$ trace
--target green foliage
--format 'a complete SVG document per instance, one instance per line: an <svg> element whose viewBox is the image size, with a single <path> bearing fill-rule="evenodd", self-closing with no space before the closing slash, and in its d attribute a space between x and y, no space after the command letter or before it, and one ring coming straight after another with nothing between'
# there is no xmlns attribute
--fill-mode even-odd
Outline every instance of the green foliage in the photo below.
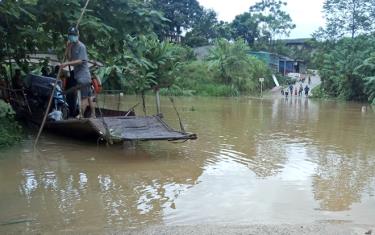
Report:
<svg viewBox="0 0 375 235"><path fill-rule="evenodd" d="M189 96L193 95L208 96L236 96L241 95L237 88L232 85L228 85L219 83L215 80L214 76L215 72L209 69L209 63L205 61L190 61L181 64L175 71L176 80L175 85L170 87L169 89L165 89L161 90L161 94L168 95Z"/></svg>
<svg viewBox="0 0 375 235"><path fill-rule="evenodd" d="M240 92L251 93L257 91L259 85L258 78L263 77L270 77L271 73L266 65L259 60L249 55L250 48L247 45L243 40L238 40L232 43L222 39L217 41L208 58L210 64L210 68L214 73L214 78L218 81L227 85L232 85L237 88Z"/></svg>
<svg viewBox="0 0 375 235"><path fill-rule="evenodd" d="M292 22L292 20L289 14L283 10L283 7L287 5L287 3L279 0L262 0L256 3L255 5L251 6L249 11L252 16L259 19L260 24L261 28L261 34L269 37L268 39L272 41L276 36L288 36L291 30L296 27Z"/></svg>
<svg viewBox="0 0 375 235"><path fill-rule="evenodd" d="M181 62L191 58L192 52L188 49L175 44L164 41L160 41L155 35L132 37L127 38L127 45L119 55L113 58L112 65L100 69L98 72L99 77L101 77L103 82L110 81L112 88L122 89L130 93L135 92L140 93L153 88L168 87L173 85L175 77L173 72ZM112 80L119 81L113 84Z"/></svg>
<svg viewBox="0 0 375 235"><path fill-rule="evenodd" d="M169 27L162 27L159 34L164 37L169 37L175 39L181 36L182 32L191 29L198 21L200 17L203 13L203 8L199 4L197 0L181 0L177 1L165 0L152 0L151 3L152 7L157 10L164 13L164 17L165 17L169 20L167 24Z"/></svg>
<svg viewBox="0 0 375 235"><path fill-rule="evenodd" d="M104 62L106 66L96 71L103 82L106 89L120 89L130 93L142 93L147 90L161 88L178 91L177 87L181 87L184 94L229 95L247 94L256 91L259 85L258 77L271 77L267 66L248 55L249 48L241 39L231 43L233 29L229 23L218 22L215 11L203 9L196 0L171 1L165 0L142 1L138 0L91 0L79 26L80 38L88 48L89 58ZM55 0L38 0L22 1L0 0L0 64L4 65L7 57L13 57L25 73L35 70L25 59L26 55L37 51L52 51L62 58L66 42L66 31L68 27L75 24L80 15L86 0L62 0L57 5ZM256 39L266 36L270 38L275 35L285 33L283 23L290 21L281 9L283 3L272 0L256 4L250 11L251 20L255 19ZM184 31L188 32L182 44L193 46L202 45L213 42L217 38L221 37L228 40L218 40L208 62L192 62L192 50L163 40L171 40L177 42ZM183 72L192 68L197 69L197 72ZM186 85L181 76L188 76ZM239 36L248 29L245 26ZM198 73L208 76L201 78Z"/></svg>
<svg viewBox="0 0 375 235"><path fill-rule="evenodd" d="M0 132L0 147L4 147L9 146L20 140L21 132L21 128L16 122L14 119L15 114L10 105L1 100L0 101L0 127L1 125Z"/></svg>
<svg viewBox="0 0 375 235"><path fill-rule="evenodd" d="M25 67L23 62L19 59L24 58L25 51L31 51L31 52L35 50L35 44L40 37L37 32L33 26L33 21L34 23L36 18L25 6L24 1L18 1L4 0L0 2L0 64L3 64L6 57L12 55L21 67Z"/></svg>
<svg viewBox="0 0 375 235"><path fill-rule="evenodd" d="M369 65L363 64L366 59L370 57L371 53L375 51L375 39L372 37L366 37L362 36L352 39L348 38L340 39L337 43L327 42L321 46L315 55L315 63L319 65L319 71L322 81L321 88L324 93L332 97L336 97L347 100L365 100L371 97L369 89L371 90L372 79L365 79L372 76L371 74L366 75L363 71L363 68ZM357 67L362 65L362 67Z"/></svg>
<svg viewBox="0 0 375 235"><path fill-rule="evenodd" d="M324 12L326 20L326 24L325 28L321 28L315 33L315 37L331 40L334 39L339 39L349 35L353 38L359 34L368 33L374 27L373 16L374 10L373 6L374 1L364 0L325 0L323 7Z"/></svg>
<svg viewBox="0 0 375 235"><path fill-rule="evenodd" d="M375 76L371 76L373 77L366 77L364 78L365 84L364 92L367 94L368 98L368 100L373 104L371 105L375 105Z"/></svg>
<svg viewBox="0 0 375 235"><path fill-rule="evenodd" d="M326 0L324 4L324 11L326 18L326 26L315 33L314 37L322 40L326 40L315 55L315 64L319 65L322 82L320 89L317 93L349 100L367 100L374 104L375 100L374 60L372 54L375 50L375 40L374 36L363 36L374 32L375 26L373 19L375 15L374 1L360 0L347 1L343 0ZM345 38L350 35L351 39Z"/></svg>
<svg viewBox="0 0 375 235"><path fill-rule="evenodd" d="M252 17L250 13L247 12L240 15L236 16L234 20L231 25L233 32L233 37L236 38L244 38L249 45L254 45L256 38L257 40L260 36L259 28L259 24L258 20L253 17Z"/></svg>
<svg viewBox="0 0 375 235"><path fill-rule="evenodd" d="M237 16L232 23L233 33L233 38L238 38L240 37L246 40L249 45L253 46L257 43L258 44L264 44L268 45L270 43L272 44L274 39L278 36L288 36L291 30L295 28L295 26L292 22L292 20L287 12L283 11L283 7L286 6L286 2L281 1L277 0L261 0L254 5L250 7L249 11Z"/></svg>
<svg viewBox="0 0 375 235"><path fill-rule="evenodd" d="M27 53L32 53L36 51L53 51L62 57L64 51L66 38L66 31L69 26L76 24L86 0L67 0L61 1L57 4L55 0L18 1L4 0L0 2L0 39L0 63L3 63L6 56L11 56L16 59L17 63L26 70L27 66L22 66L22 60ZM112 56L117 55L126 45L126 35L133 35L148 34L153 32L167 22L167 19L163 17L161 13L150 9L147 3L143 1L133 0L91 0L79 26L80 30L80 38L87 46L90 54L98 60L105 62L110 61Z"/></svg>
<svg viewBox="0 0 375 235"><path fill-rule="evenodd" d="M314 98L324 99L328 99L331 97L322 89L321 85L319 85L315 87L311 90L310 94L311 92L311 97Z"/></svg>
<svg viewBox="0 0 375 235"><path fill-rule="evenodd" d="M375 54L372 54L370 58L366 59L362 64L355 68L354 73L356 75L362 79L364 83L364 92L367 96L368 97L368 101L374 105L375 105Z"/></svg>
<svg viewBox="0 0 375 235"><path fill-rule="evenodd" d="M243 40L239 40L233 43L227 41L224 39L217 41L208 58L206 61L197 60L193 61L189 61L179 64L174 71L174 75L176 78L174 85L167 89L163 89L161 93L171 95L189 95L212 96L237 96L241 94L251 94L258 91L260 86L258 78L263 77L271 77L270 71L264 63L248 54L249 50L248 46ZM269 78L265 86L269 87L271 82Z"/></svg>
<svg viewBox="0 0 375 235"><path fill-rule="evenodd" d="M276 76L278 81L282 87L283 85L285 86L291 84L293 84L297 81L295 80L297 79L286 76L284 76L280 74L277 74Z"/></svg>
<svg viewBox="0 0 375 235"><path fill-rule="evenodd" d="M194 47L202 46L207 45L209 44L211 40L217 38L218 32L217 33L218 28L217 13L212 10L204 10L204 8L202 13L199 17L192 30L186 33L186 34L183 41L186 45Z"/></svg>

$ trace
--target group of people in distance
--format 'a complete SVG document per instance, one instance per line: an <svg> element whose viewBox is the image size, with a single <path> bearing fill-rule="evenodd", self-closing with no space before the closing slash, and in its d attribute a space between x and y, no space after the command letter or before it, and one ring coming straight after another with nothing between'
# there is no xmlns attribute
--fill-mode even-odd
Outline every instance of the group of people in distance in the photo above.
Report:
<svg viewBox="0 0 375 235"><path fill-rule="evenodd" d="M293 84L289 84L289 86L285 88L281 89L281 95L287 97L288 97L290 93L290 96L302 96L304 92L304 94L307 98L309 94L310 89L311 88L307 85L311 83L311 79L309 75L308 83L304 88L303 85L303 81L300 81L300 82L298 86L295 82L294 86Z"/></svg>

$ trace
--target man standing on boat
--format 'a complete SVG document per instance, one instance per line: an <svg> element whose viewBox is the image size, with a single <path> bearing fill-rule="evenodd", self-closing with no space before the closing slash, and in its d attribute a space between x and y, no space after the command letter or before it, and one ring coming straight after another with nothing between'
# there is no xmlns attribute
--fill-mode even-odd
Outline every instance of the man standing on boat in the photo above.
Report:
<svg viewBox="0 0 375 235"><path fill-rule="evenodd" d="M91 106L91 117L95 117L95 108L92 95L91 84L91 77L88 65L88 59L86 47L79 39L79 30L75 27L70 27L68 30L68 41L67 58L68 62L61 64L61 68L68 66L74 66L74 77L77 82L78 92L78 101L80 102L79 107L80 108L78 117L82 118L87 107L87 106Z"/></svg>

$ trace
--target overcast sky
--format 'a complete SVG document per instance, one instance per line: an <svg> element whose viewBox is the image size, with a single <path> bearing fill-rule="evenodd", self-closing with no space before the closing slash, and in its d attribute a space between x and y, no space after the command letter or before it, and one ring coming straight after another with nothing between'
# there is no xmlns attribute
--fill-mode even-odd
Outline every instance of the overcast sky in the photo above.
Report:
<svg viewBox="0 0 375 235"><path fill-rule="evenodd" d="M288 4L285 9L290 15L293 21L296 25L296 28L290 34L289 38L305 38L310 36L320 26L324 26L324 21L322 13L322 9L324 0L285 0ZM218 19L230 22L238 15L248 10L250 6L257 2L257 0L198 0L203 7L207 8L212 9L216 11L218 15Z"/></svg>

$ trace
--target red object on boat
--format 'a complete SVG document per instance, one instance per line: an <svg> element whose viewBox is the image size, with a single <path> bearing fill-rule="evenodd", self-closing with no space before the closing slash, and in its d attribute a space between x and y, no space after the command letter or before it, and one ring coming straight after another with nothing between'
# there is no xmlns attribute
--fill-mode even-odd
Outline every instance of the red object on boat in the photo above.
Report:
<svg viewBox="0 0 375 235"><path fill-rule="evenodd" d="M96 94L99 94L101 92L102 88L100 80L95 76L92 78L92 84L94 88Z"/></svg>

